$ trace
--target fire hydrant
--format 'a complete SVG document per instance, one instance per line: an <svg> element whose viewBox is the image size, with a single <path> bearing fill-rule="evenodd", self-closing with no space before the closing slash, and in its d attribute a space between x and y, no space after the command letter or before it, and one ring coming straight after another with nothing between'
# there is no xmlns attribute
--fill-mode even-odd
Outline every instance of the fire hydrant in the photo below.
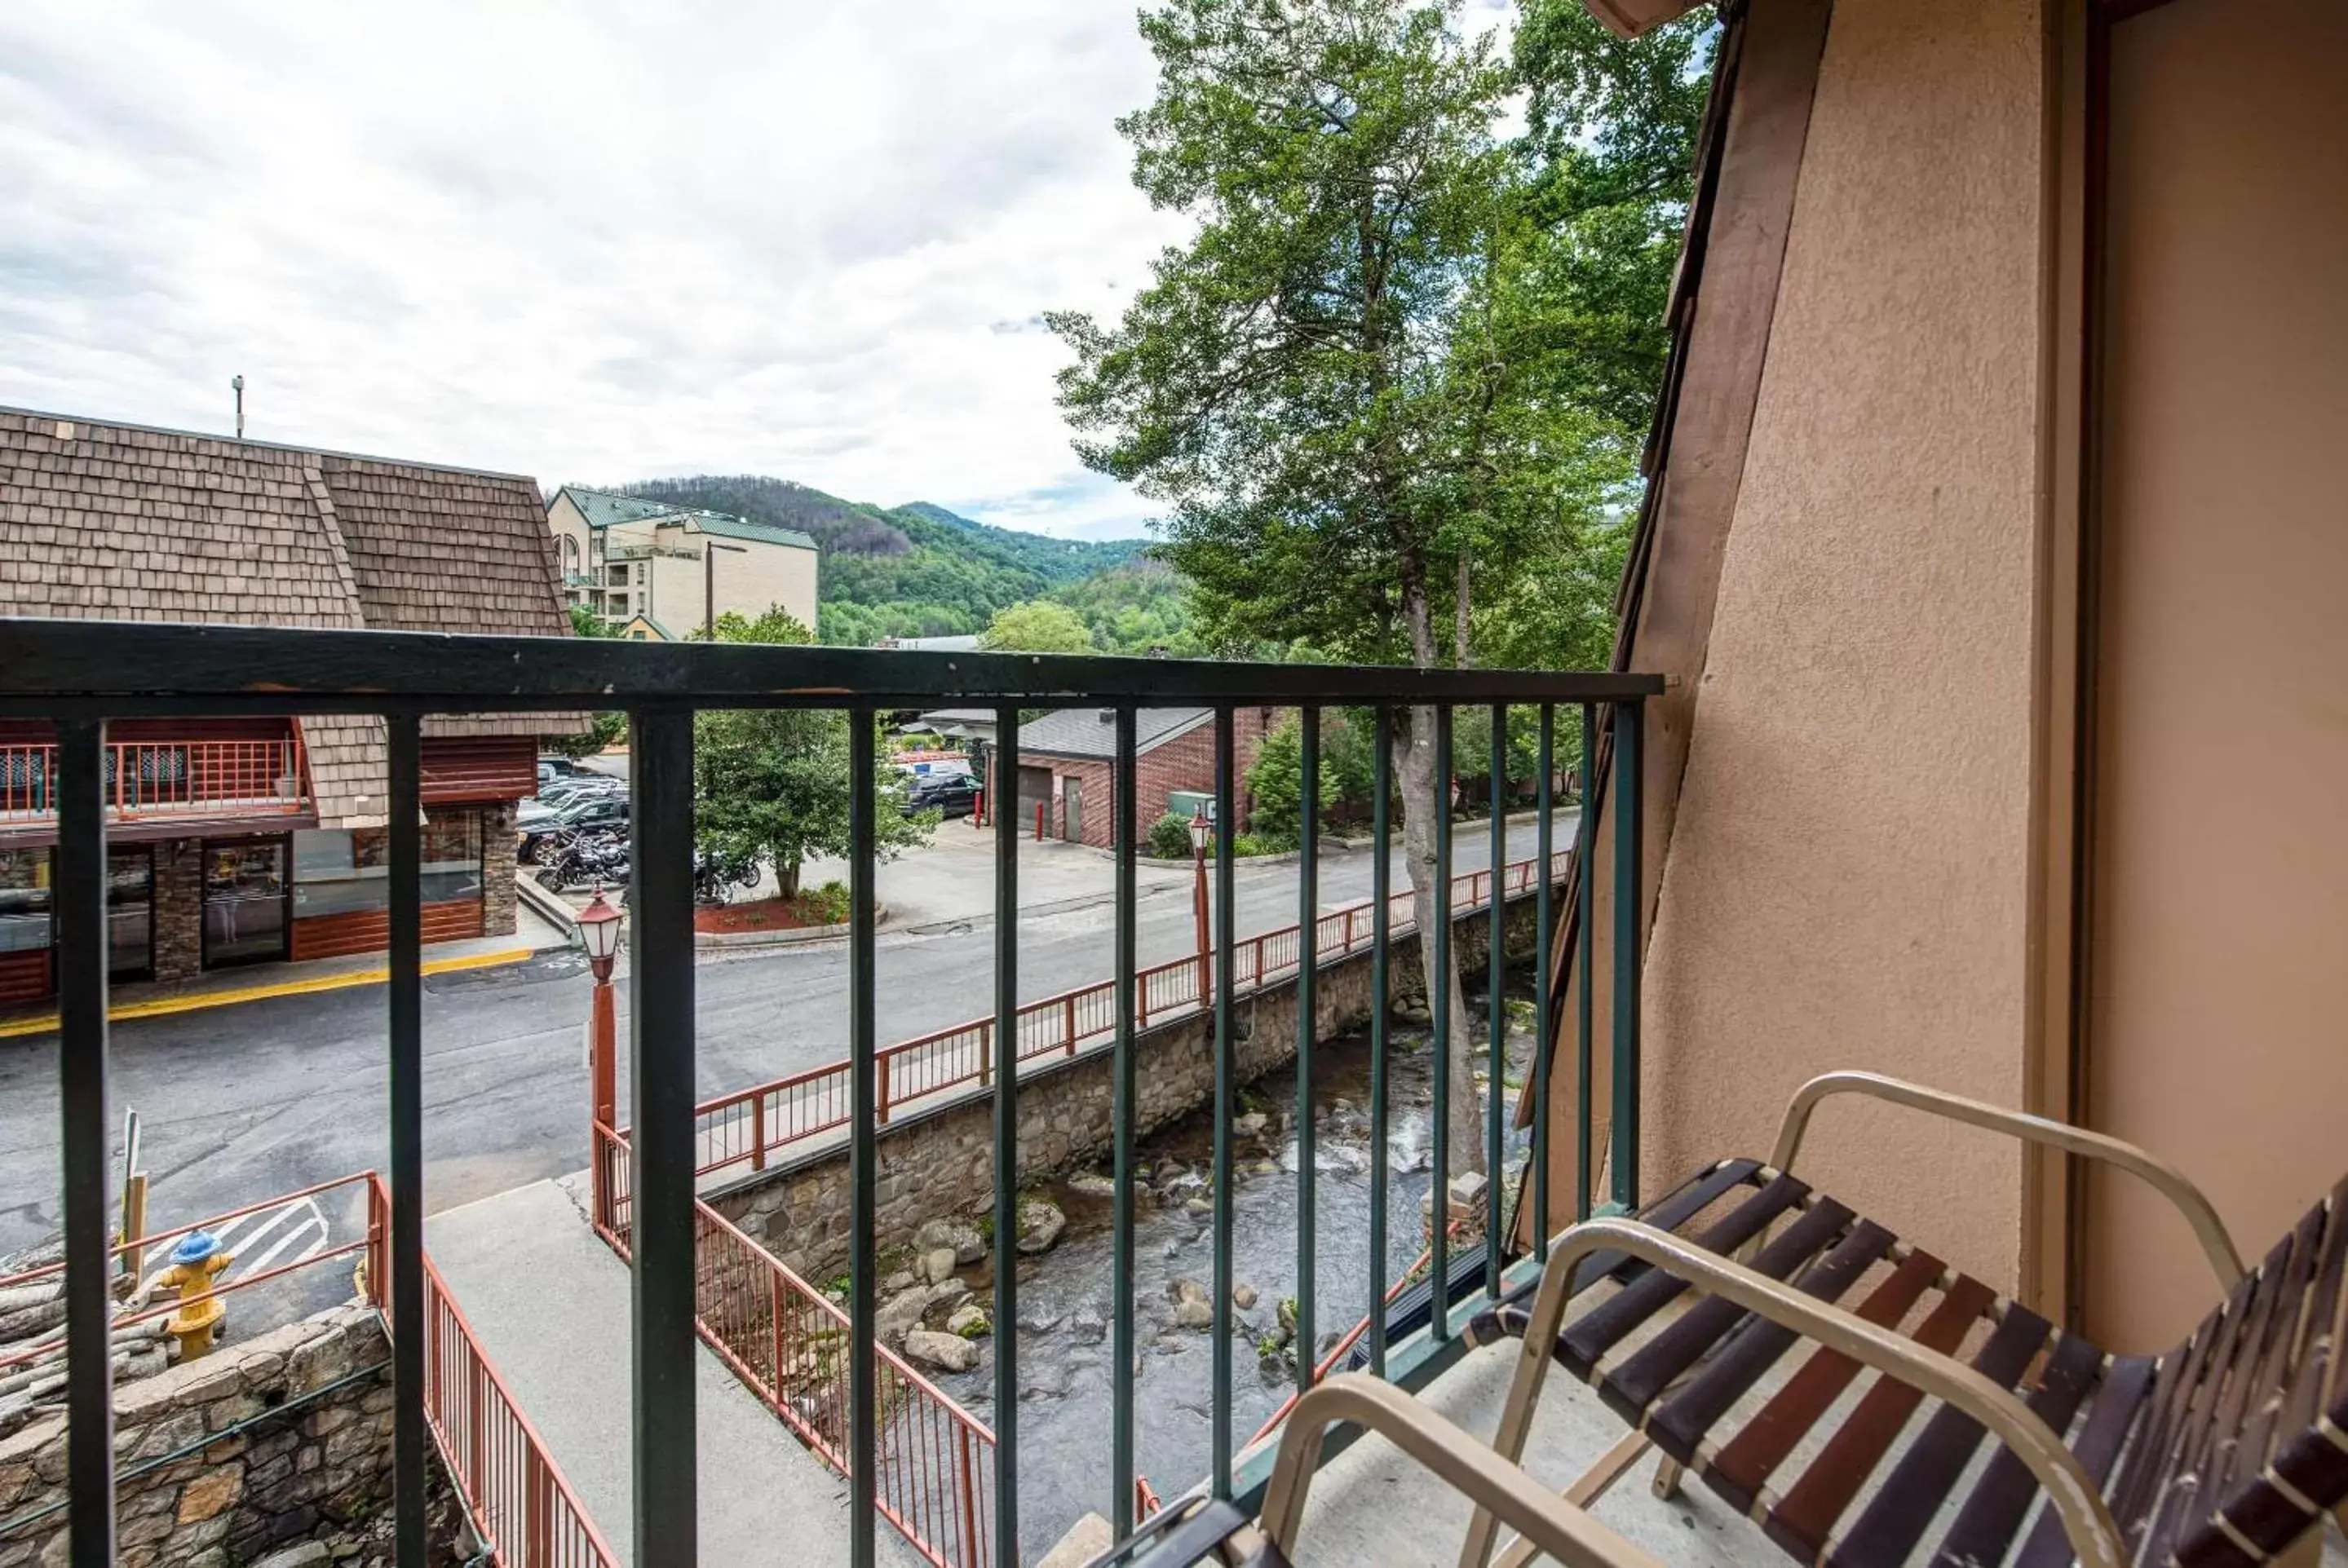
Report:
<svg viewBox="0 0 2348 1568"><path fill-rule="evenodd" d="M160 1286L178 1288L180 1306L164 1320L164 1330L180 1340L182 1361L201 1358L212 1349L214 1337L225 1315L225 1302L213 1293L215 1277L233 1263L232 1255L223 1251L218 1238L200 1229L183 1237L170 1255L170 1264L159 1279Z"/></svg>

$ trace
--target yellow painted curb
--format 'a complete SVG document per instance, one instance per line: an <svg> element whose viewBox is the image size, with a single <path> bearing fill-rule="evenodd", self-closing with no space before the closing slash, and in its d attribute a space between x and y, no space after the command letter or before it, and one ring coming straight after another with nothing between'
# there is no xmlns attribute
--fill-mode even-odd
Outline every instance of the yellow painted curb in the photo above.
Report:
<svg viewBox="0 0 2348 1568"><path fill-rule="evenodd" d="M388 965L333 975L240 989L188 994L122 1004L109 1009L110 1021L191 1011L283 996L314 993L387 981ZM534 956L531 948L515 948L426 961L421 968L425 975L487 968L520 961ZM0 1040L53 1031L59 1026L57 1015L0 1022Z"/></svg>

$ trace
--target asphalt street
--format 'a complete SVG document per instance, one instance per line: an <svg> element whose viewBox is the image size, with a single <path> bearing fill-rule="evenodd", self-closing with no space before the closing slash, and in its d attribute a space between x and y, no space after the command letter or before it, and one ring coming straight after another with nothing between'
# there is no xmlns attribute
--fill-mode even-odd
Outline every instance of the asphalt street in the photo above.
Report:
<svg viewBox="0 0 2348 1568"><path fill-rule="evenodd" d="M113 1106L139 1112L154 1225L180 1224L385 1163L385 990L373 985L117 1022L112 1030ZM428 977L425 983L425 1140L427 1211L438 1211L585 1165L588 1088L582 1045L591 984L582 958L559 951L513 965ZM878 943L879 1037L885 1043L985 1014L994 996L991 836L950 823L936 845L881 867L877 890L891 917ZM830 942L745 954L706 955L696 967L696 1080L705 1097L835 1060L846 1054L846 943ZM1050 995L1109 975L1114 912L1111 863L1078 845L1027 845L1023 850L1018 989L1025 999ZM59 1226L56 1035L0 1040L0 1254L42 1240ZM1138 905L1140 961L1160 963L1193 951L1192 878L1186 868L1145 868ZM1240 864L1235 923L1241 937L1294 922L1298 901L1296 866ZM1320 903L1325 910L1368 897L1373 857L1365 850L1324 856ZM1486 864L1484 829L1461 830L1454 863L1462 873ZM338 1245L365 1222L355 1196L326 1217ZM628 982L620 977L622 1115L625 1115ZM1531 855L1535 830L1529 822L1510 828L1509 858ZM1558 818L1557 845L1570 844L1571 814Z"/></svg>

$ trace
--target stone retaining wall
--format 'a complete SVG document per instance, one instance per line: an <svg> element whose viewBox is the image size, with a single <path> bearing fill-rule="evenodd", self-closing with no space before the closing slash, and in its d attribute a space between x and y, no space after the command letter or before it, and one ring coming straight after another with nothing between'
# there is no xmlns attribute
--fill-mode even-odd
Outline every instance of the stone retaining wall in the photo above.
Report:
<svg viewBox="0 0 2348 1568"><path fill-rule="evenodd" d="M116 1388L118 1563L123 1568L228 1568L381 1511L390 1499L392 1401L388 1370L350 1379L305 1402L301 1398L387 1360L389 1347L375 1311L354 1302ZM65 1418L60 1414L40 1418L0 1441L0 1528L64 1499L66 1474ZM65 1511L61 1509L0 1535L0 1568L61 1564L68 1543Z"/></svg>
<svg viewBox="0 0 2348 1568"><path fill-rule="evenodd" d="M876 1153L876 1240L882 1252L908 1244L924 1221L990 1213L994 1184L992 1099L982 1093L935 1109L907 1114L880 1130ZM707 1201L803 1277L820 1282L848 1266L850 1199L848 1150L842 1144L740 1180L705 1195ZM1097 1045L1057 1066L1030 1066L1020 1080L1018 1183L1093 1161L1110 1149L1113 1132L1113 1051ZM1214 1083L1213 1024L1210 1014L1189 1014L1136 1036L1138 1138L1212 1100ZM1292 1061L1297 1035L1296 989L1292 978L1236 1000L1232 1010L1241 1083ZM1366 950L1322 965L1316 994L1317 1039L1364 1026L1369 1016L1371 958ZM1396 1001L1425 997L1416 935L1404 935L1389 947L1390 997ZM1488 913L1478 910L1456 917L1454 944L1464 975L1482 969L1489 926ZM1536 932L1535 901L1525 896L1510 902L1505 939L1510 958L1530 958Z"/></svg>

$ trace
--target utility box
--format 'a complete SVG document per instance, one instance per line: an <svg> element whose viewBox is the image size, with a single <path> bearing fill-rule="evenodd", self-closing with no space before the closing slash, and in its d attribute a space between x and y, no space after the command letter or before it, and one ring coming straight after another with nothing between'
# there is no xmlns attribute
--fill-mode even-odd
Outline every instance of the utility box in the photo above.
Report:
<svg viewBox="0 0 2348 1568"><path fill-rule="evenodd" d="M1166 812L1188 820L1202 813L1210 823L1217 821L1216 800L1211 793L1180 790L1172 790L1168 793Z"/></svg>

